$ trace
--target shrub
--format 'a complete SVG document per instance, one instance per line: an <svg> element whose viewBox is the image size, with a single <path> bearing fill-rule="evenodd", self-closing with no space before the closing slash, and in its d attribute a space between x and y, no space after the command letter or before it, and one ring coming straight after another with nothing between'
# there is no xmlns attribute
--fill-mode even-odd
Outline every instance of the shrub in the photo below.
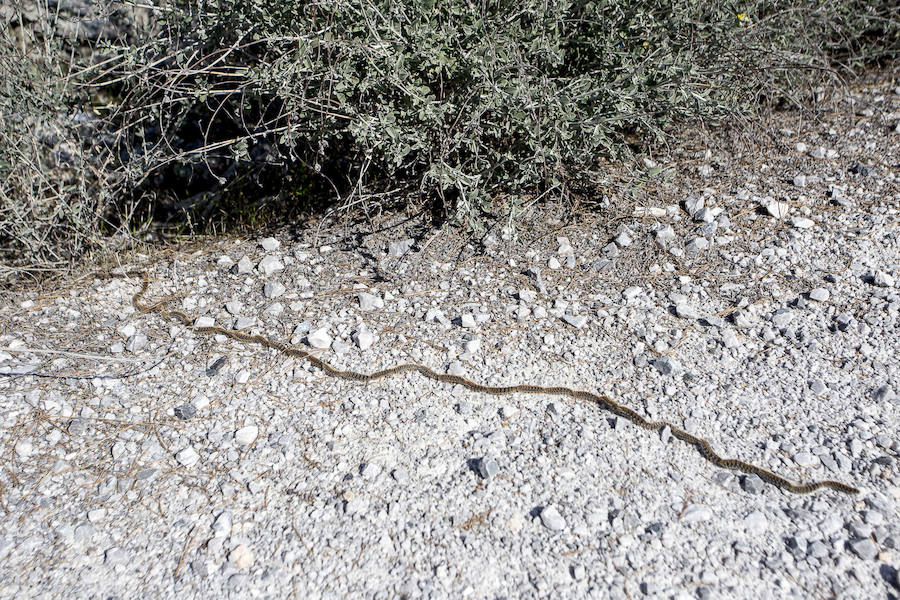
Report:
<svg viewBox="0 0 900 600"><path fill-rule="evenodd" d="M626 134L661 135L673 120L716 118L752 112L759 97L792 98L809 83L852 70L862 62L897 57L899 25L894 3L839 0L728 3L646 0L519 0L514 2L350 0L295 2L291 0L182 0L166 16L166 37L129 55L116 77L128 76L124 107L148 127L134 129L137 173L159 172L159 165L179 165L192 181L225 181L255 163L289 174L299 163L330 177L346 177L334 186L346 203L370 190L382 190L398 185L442 199L459 221L475 226L490 199L498 195L554 190L597 178L597 157L627 155Z"/></svg>

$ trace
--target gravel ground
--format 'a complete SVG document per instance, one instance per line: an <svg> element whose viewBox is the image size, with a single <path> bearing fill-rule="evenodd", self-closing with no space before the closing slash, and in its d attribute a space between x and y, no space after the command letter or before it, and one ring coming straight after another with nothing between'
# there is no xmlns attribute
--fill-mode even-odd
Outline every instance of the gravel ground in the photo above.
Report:
<svg viewBox="0 0 900 600"><path fill-rule="evenodd" d="M835 479L862 489L855 498L828 490L801 497L710 464L691 447L578 402L541 396L488 396L409 375L363 385L328 378L301 360L134 312L131 301L140 279L88 273L50 289L5 294L0 311L0 509L0 597L322 597L897 598L900 561L900 417L900 318L900 90L895 83L874 83L835 98L814 117L797 111L777 114L761 141L695 131L646 164L656 178L648 185L625 179L620 191L576 212L548 205L525 205L517 241L501 226L475 239L395 215L351 224L325 222L263 238L214 240L189 248L123 259L122 269L147 269L153 299L173 294L173 304L209 322L290 341L341 367L368 371L410 360L489 384L535 383L601 391L655 419L665 419L709 440L718 451L800 481Z"/></svg>

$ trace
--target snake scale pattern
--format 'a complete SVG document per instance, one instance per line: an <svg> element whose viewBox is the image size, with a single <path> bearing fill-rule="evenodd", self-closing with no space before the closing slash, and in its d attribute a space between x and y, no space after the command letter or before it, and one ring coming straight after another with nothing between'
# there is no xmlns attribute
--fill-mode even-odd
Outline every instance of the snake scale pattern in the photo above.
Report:
<svg viewBox="0 0 900 600"><path fill-rule="evenodd" d="M477 383L461 376L439 373L426 366L416 363L408 363L368 373L340 369L335 367L311 353L263 336L217 326L194 326L195 318L183 311L165 308L168 299L147 305L142 301L148 289L150 276L144 271L141 289L133 296L132 303L137 311L143 313L155 313L170 321L177 321L201 334L211 335L220 334L237 341L257 344L277 351L286 355L306 360L329 376L345 380L366 383L406 373L417 373L427 378L446 384L460 385L474 391L494 395L525 394L537 394L571 398L596 405L645 429L659 432L668 427L672 436L692 446L708 461L718 467L757 476L764 481L788 492L799 494L807 494L826 488L849 495L860 493L858 489L840 482L829 480L798 484L761 467L736 459L725 458L716 453L708 441L689 433L667 421L650 421L632 409L616 402L607 395L555 386L550 387L527 384L500 386L490 386Z"/></svg>

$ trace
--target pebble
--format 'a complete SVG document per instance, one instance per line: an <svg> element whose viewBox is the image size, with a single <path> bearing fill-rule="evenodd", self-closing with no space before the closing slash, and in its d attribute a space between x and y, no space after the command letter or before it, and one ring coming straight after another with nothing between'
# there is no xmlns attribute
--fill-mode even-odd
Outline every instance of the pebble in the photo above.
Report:
<svg viewBox="0 0 900 600"><path fill-rule="evenodd" d="M656 231L655 237L657 244L664 246L667 242L675 239L676 235L674 230L671 225L667 225Z"/></svg>
<svg viewBox="0 0 900 600"><path fill-rule="evenodd" d="M807 183L807 177L802 174L797 174L793 179L793 185L797 187L805 187Z"/></svg>
<svg viewBox="0 0 900 600"><path fill-rule="evenodd" d="M200 457L193 447L189 446L179 451L175 456L176 459L182 466L189 467L197 463Z"/></svg>
<svg viewBox="0 0 900 600"><path fill-rule="evenodd" d="M174 408L174 416L179 419L184 420L190 419L194 417L197 412L197 408L193 404L189 403L185 403Z"/></svg>
<svg viewBox="0 0 900 600"><path fill-rule="evenodd" d="M34 451L33 444L31 440L27 438L22 438L17 441L14 448L16 453L19 457L24 459L29 457Z"/></svg>
<svg viewBox="0 0 900 600"><path fill-rule="evenodd" d="M248 256L243 256L238 262L237 264L232 267L232 270L238 274L246 274L251 272L253 268L252 262L250 260Z"/></svg>
<svg viewBox="0 0 900 600"><path fill-rule="evenodd" d="M711 519L713 515L710 509L704 505L694 504L690 504L684 511L680 520L686 523L691 523L705 521Z"/></svg>
<svg viewBox="0 0 900 600"><path fill-rule="evenodd" d="M699 316L698 312L691 306L686 303L680 303L676 304L675 311L677 316L681 318L690 319L697 319Z"/></svg>
<svg viewBox="0 0 900 600"><path fill-rule="evenodd" d="M369 481L375 480L382 471L382 468L377 464L372 462L368 462L360 469L360 475L365 479Z"/></svg>
<svg viewBox="0 0 900 600"><path fill-rule="evenodd" d="M533 303L537 298L537 292L529 289L522 289L518 291L518 298L521 302L528 303Z"/></svg>
<svg viewBox="0 0 900 600"><path fill-rule="evenodd" d="M685 247L685 251L689 253L697 253L702 251L708 248L710 244L708 240L704 237L698 237L691 240L687 243Z"/></svg>
<svg viewBox="0 0 900 600"><path fill-rule="evenodd" d="M244 445L250 445L257 439L258 433L258 426L251 425L238 429L233 436L237 444Z"/></svg>
<svg viewBox="0 0 900 600"><path fill-rule="evenodd" d="M759 535L766 531L768 524L766 517L761 511L753 511L744 518L743 524L748 533L752 535Z"/></svg>
<svg viewBox="0 0 900 600"><path fill-rule="evenodd" d="M586 325L588 321L588 317L581 315L577 316L566 314L562 316L562 320L573 327L577 329L581 329Z"/></svg>
<svg viewBox="0 0 900 600"><path fill-rule="evenodd" d="M811 228L816 224L812 220L805 217L796 216L791 219L792 225L799 229L807 229Z"/></svg>
<svg viewBox="0 0 900 600"><path fill-rule="evenodd" d="M677 375L681 370L681 364L677 359L670 357L662 357L652 361L653 366L663 375Z"/></svg>
<svg viewBox="0 0 900 600"><path fill-rule="evenodd" d="M566 526L566 522L565 520L554 505L550 505L544 508L543 508L540 514L540 518L544 526L553 531L562 531Z"/></svg>
<svg viewBox="0 0 900 600"><path fill-rule="evenodd" d="M143 334L138 333L130 337L127 341L125 345L125 349L130 352L134 353L138 352L143 349L147 345L148 341L147 337Z"/></svg>
<svg viewBox="0 0 900 600"><path fill-rule="evenodd" d="M249 568L253 565L254 559L253 555L250 549L243 544L239 544L229 553L228 560L232 563L239 569L244 570Z"/></svg>
<svg viewBox="0 0 900 600"><path fill-rule="evenodd" d="M475 354L479 352L481 348L481 340L477 338L470 340L466 341L464 346L466 351L470 354Z"/></svg>
<svg viewBox="0 0 900 600"><path fill-rule="evenodd" d="M477 325L476 321L473 315L469 313L466 313L461 316L461 323L462 327L469 329L476 329Z"/></svg>
<svg viewBox="0 0 900 600"><path fill-rule="evenodd" d="M895 280L893 276L883 271L879 270L873 274L872 281L875 286L889 288L895 286Z"/></svg>
<svg viewBox="0 0 900 600"><path fill-rule="evenodd" d="M407 469L401 466L394 469L391 473L391 475L396 482L403 484L409 480L409 473Z"/></svg>
<svg viewBox="0 0 900 600"><path fill-rule="evenodd" d="M830 297L830 293L828 289L821 287L816 287L809 292L809 299L819 302L824 302L828 301Z"/></svg>
<svg viewBox="0 0 900 600"><path fill-rule="evenodd" d="M495 458L488 456L478 459L477 466L478 471L482 478L489 479L501 472L499 466Z"/></svg>
<svg viewBox="0 0 900 600"><path fill-rule="evenodd" d="M741 486L747 492L753 494L758 494L762 492L765 486L765 484L761 478L758 475L753 474L742 477Z"/></svg>
<svg viewBox="0 0 900 600"><path fill-rule="evenodd" d="M215 327L215 322L214 318L207 316L202 316L196 318L194 322L194 327L198 328Z"/></svg>
<svg viewBox="0 0 900 600"><path fill-rule="evenodd" d="M360 325L353 334L353 338L360 350L364 351L369 349L373 345L375 338L373 334L364 325Z"/></svg>
<svg viewBox="0 0 900 600"><path fill-rule="evenodd" d="M261 240L260 245L264 250L268 252L272 252L280 247L281 244L280 241L272 237L268 237Z"/></svg>
<svg viewBox="0 0 900 600"><path fill-rule="evenodd" d="M310 346L319 349L326 349L330 347L333 340L331 336L329 335L327 327L322 327L308 334L307 339Z"/></svg>
<svg viewBox="0 0 900 600"><path fill-rule="evenodd" d="M363 292L358 295L360 309L364 311L370 311L382 308L384 307L384 301L379 295Z"/></svg>
<svg viewBox="0 0 900 600"><path fill-rule="evenodd" d="M787 327L794 318L795 316L791 310L787 308L782 308L775 311L771 318L773 325L779 329L783 329Z"/></svg>
<svg viewBox="0 0 900 600"><path fill-rule="evenodd" d="M799 465L803 467L812 467L818 465L820 461L817 456L809 452L799 452L793 456L795 462Z"/></svg>
<svg viewBox="0 0 900 600"><path fill-rule="evenodd" d="M643 291L641 287L633 286L627 288L623 290L622 294L626 301L632 300L642 293Z"/></svg>
<svg viewBox="0 0 900 600"><path fill-rule="evenodd" d="M264 288L264 293L265 297L269 299L273 299L279 297L285 293L287 288L279 282L275 281L270 281L265 283Z"/></svg>
<svg viewBox="0 0 900 600"><path fill-rule="evenodd" d="M631 245L633 241L627 231L621 231L617 236L614 241L621 247L627 247Z"/></svg>
<svg viewBox="0 0 900 600"><path fill-rule="evenodd" d="M895 399L896 395L894 389L889 384L885 384L878 387L873 390L872 395L873 400L878 401L882 401Z"/></svg>
<svg viewBox="0 0 900 600"><path fill-rule="evenodd" d="M876 545L871 539L867 538L866 539L856 540L849 543L850 548L856 555L865 560L874 560L878 555L878 550Z"/></svg>
<svg viewBox="0 0 900 600"><path fill-rule="evenodd" d="M399 258L403 256L410 250L414 243L414 239L407 239L396 242L391 242L388 247L388 253L390 257Z"/></svg>
<svg viewBox="0 0 900 600"><path fill-rule="evenodd" d="M767 213L771 216L778 219L784 218L789 213L791 206L786 203L770 200L764 206Z"/></svg>
<svg viewBox="0 0 900 600"><path fill-rule="evenodd" d="M574 250L572 247L568 238L562 236L556 237L559 247L556 254L563 256L570 255L574 254Z"/></svg>
<svg viewBox="0 0 900 600"><path fill-rule="evenodd" d="M263 275L267 277L273 274L274 272L282 270L285 268L283 263L279 259L274 256L265 256L258 264L257 268Z"/></svg>
<svg viewBox="0 0 900 600"><path fill-rule="evenodd" d="M559 261L555 256L551 256L548 261L548 267L553 270L559 269L561 267L561 263Z"/></svg>
<svg viewBox="0 0 900 600"><path fill-rule="evenodd" d="M506 420L510 419L516 416L520 411L517 407L510 405L504 405L500 410L500 414L503 419Z"/></svg>
<svg viewBox="0 0 900 600"><path fill-rule="evenodd" d="M123 564L128 563L129 557L126 551L118 547L114 547L105 551L104 556L104 563L110 565Z"/></svg>
<svg viewBox="0 0 900 600"><path fill-rule="evenodd" d="M257 320L253 317L238 317L235 321L233 327L237 330L243 330L248 329L254 326Z"/></svg>

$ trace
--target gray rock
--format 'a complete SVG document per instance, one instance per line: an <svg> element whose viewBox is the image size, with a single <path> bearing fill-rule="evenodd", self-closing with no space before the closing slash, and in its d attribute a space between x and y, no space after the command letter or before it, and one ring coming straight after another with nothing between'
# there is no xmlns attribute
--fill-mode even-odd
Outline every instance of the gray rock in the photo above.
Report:
<svg viewBox="0 0 900 600"><path fill-rule="evenodd" d="M653 366L663 375L677 375L681 370L681 364L677 359L669 357L662 357L652 361Z"/></svg>
<svg viewBox="0 0 900 600"><path fill-rule="evenodd" d="M761 478L758 475L753 474L742 477L741 486L747 492L753 494L758 494L762 492L765 486L765 484Z"/></svg>
<svg viewBox="0 0 900 600"><path fill-rule="evenodd" d="M896 395L894 389L889 384L885 384L878 387L872 392L872 396L873 400L878 401L882 401L895 399Z"/></svg>
<svg viewBox="0 0 900 600"><path fill-rule="evenodd" d="M895 280L893 276L886 272L881 270L877 270L872 277L872 282L875 286L889 288L894 287L895 283Z"/></svg>
<svg viewBox="0 0 900 600"><path fill-rule="evenodd" d="M182 420L185 420L193 418L196 415L197 411L196 407L190 403L186 403L175 407L174 412L175 417Z"/></svg>
<svg viewBox="0 0 900 600"><path fill-rule="evenodd" d="M767 529L768 525L767 519L761 511L754 511L745 516L743 523L746 530L752 535L758 535L762 533Z"/></svg>
<svg viewBox="0 0 900 600"><path fill-rule="evenodd" d="M537 299L537 294L535 291L528 289L522 289L518 291L518 297L521 302L528 303L532 303Z"/></svg>
<svg viewBox="0 0 900 600"><path fill-rule="evenodd" d="M787 308L782 308L775 311L771 318L771 321L776 328L783 329L789 325L795 316L791 310Z"/></svg>
<svg viewBox="0 0 900 600"><path fill-rule="evenodd" d="M275 281L267 281L264 286L264 293L265 297L269 299L273 299L279 297L285 293L287 288L279 282Z"/></svg>
<svg viewBox="0 0 900 600"><path fill-rule="evenodd" d="M682 318L689 319L697 319L699 316L698 312L693 307L686 303L680 303L675 305L675 309L676 315Z"/></svg>
<svg viewBox="0 0 900 600"><path fill-rule="evenodd" d="M819 379L813 379L809 384L810 389L814 394L819 395L823 394L827 391L827 387L823 381Z"/></svg>
<svg viewBox="0 0 900 600"><path fill-rule="evenodd" d="M354 333L353 338L360 350L364 351L370 348L373 344L375 339L373 334L368 329L365 325L360 325Z"/></svg>
<svg viewBox="0 0 900 600"><path fill-rule="evenodd" d="M257 320L253 317L238 317L235 321L233 327L237 330L245 330L250 328L254 326Z"/></svg>
<svg viewBox="0 0 900 600"><path fill-rule="evenodd" d="M691 240L687 243L685 247L685 251L689 253L697 253L707 249L709 246L709 241L704 237L698 237Z"/></svg>
<svg viewBox="0 0 900 600"><path fill-rule="evenodd" d="M862 539L860 540L856 540L849 543L849 547L856 555L865 560L874 560L878 555L878 549L875 543L870 539Z"/></svg>
<svg viewBox="0 0 900 600"><path fill-rule="evenodd" d="M799 465L805 467L810 467L818 465L820 462L817 456L809 452L799 452L793 456L795 462Z"/></svg>
<svg viewBox="0 0 900 600"><path fill-rule="evenodd" d="M671 225L667 225L657 230L655 235L656 241L659 245L665 246L667 242L675 239L676 235L674 230Z"/></svg>
<svg viewBox="0 0 900 600"><path fill-rule="evenodd" d="M807 229L812 228L815 224L815 222L808 218L800 216L794 216L791 220L792 225L796 228L801 229Z"/></svg>
<svg viewBox="0 0 900 600"><path fill-rule="evenodd" d="M370 311L383 308L384 304L384 300L379 296L371 293L361 292L358 297L360 309L364 311Z"/></svg>
<svg viewBox="0 0 900 600"><path fill-rule="evenodd" d="M489 479L498 474L500 470L499 466L495 458L488 456L478 459L477 466L478 471L482 478Z"/></svg>
<svg viewBox="0 0 900 600"><path fill-rule="evenodd" d="M617 235L615 239L615 243L622 247L627 247L631 245L633 240L630 236L628 231L623 230Z"/></svg>

